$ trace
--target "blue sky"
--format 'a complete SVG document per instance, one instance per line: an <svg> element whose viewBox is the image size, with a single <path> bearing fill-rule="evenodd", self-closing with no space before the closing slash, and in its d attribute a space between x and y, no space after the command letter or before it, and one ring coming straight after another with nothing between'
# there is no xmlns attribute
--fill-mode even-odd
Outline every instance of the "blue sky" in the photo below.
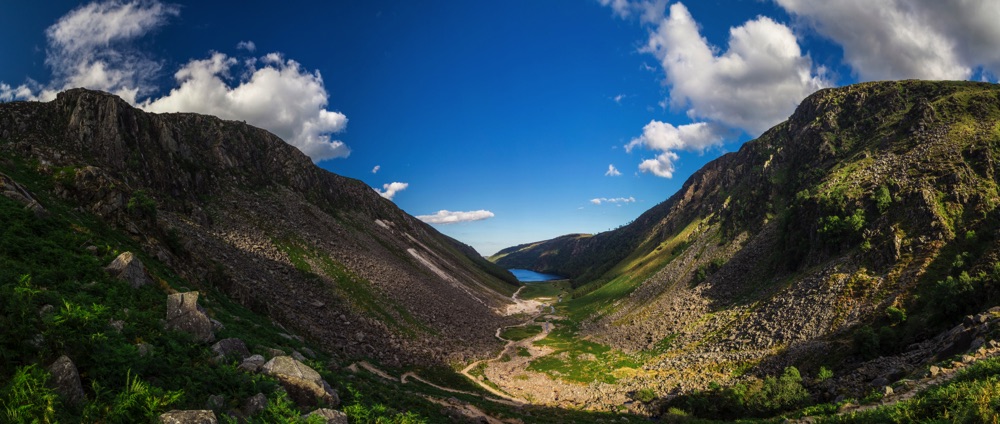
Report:
<svg viewBox="0 0 1000 424"><path fill-rule="evenodd" d="M985 0L944 7L931 0L870 2L863 0L690 1L686 2L608 0L486 1L281 1L280 6L259 2L164 2L149 0L86 3L62 1L6 3L0 22L0 100L47 99L63 89L80 85L112 92L149 111L193 111L240 119L271 130L311 156L322 168L366 182L408 212L433 222L435 217L459 222L433 226L488 255L507 246L578 232L599 232L620 226L672 195L692 172L786 118L802 98L819 88L875 79L994 79L1000 63L1000 5Z"/></svg>

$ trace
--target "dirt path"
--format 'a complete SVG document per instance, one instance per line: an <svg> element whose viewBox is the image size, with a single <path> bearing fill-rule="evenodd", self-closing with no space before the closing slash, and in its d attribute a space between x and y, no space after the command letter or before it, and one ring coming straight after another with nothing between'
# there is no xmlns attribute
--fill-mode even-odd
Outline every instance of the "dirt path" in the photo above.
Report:
<svg viewBox="0 0 1000 424"><path fill-rule="evenodd" d="M537 318L546 314L546 309L554 312L554 306L534 300L524 300L517 297L526 286L522 286L510 297L515 303L507 307L506 311L508 315L518 313L530 313L530 318L519 324L501 327L496 330L495 337L507 343L496 357L473 362L459 372L465 377L496 397L485 396L477 393L441 386L427 380L412 372L407 372L396 378L364 360L350 365L347 369L355 373L362 369L388 381L398 381L402 384L406 384L413 380L446 392L463 394L479 397L497 403L518 407L524 406L526 402L494 388L469 373L481 364L501 360L507 355L516 355L519 347L527 348L533 343L544 338L551 332L553 325L548 321L541 323L542 332L532 337L520 340L508 340L501 337L502 332L509 328L522 327L534 324Z"/></svg>

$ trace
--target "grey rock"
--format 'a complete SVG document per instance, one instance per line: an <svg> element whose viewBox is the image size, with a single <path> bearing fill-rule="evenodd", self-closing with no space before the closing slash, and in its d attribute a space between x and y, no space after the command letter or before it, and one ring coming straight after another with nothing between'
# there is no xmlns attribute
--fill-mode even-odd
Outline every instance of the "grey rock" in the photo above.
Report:
<svg viewBox="0 0 1000 424"><path fill-rule="evenodd" d="M348 424L349 422L348 416L344 412L326 408L319 408L302 417L305 419L316 416L324 418L324 424Z"/></svg>
<svg viewBox="0 0 1000 424"><path fill-rule="evenodd" d="M313 369L289 356L279 356L272 359L263 366L262 370L265 374L277 378L289 394L290 398L298 404L304 406L315 406L318 400L332 406L339 405L340 401L338 395L322 377Z"/></svg>
<svg viewBox="0 0 1000 424"><path fill-rule="evenodd" d="M199 293L193 290L192 292L172 294L168 296L167 307L166 328L189 333L199 342L211 342L215 339L211 323L207 315L198 308L197 301Z"/></svg>
<svg viewBox="0 0 1000 424"><path fill-rule="evenodd" d="M301 353L295 350L293 350L291 354L292 357L297 360L301 362L303 362L307 360Z"/></svg>
<svg viewBox="0 0 1000 424"><path fill-rule="evenodd" d="M233 356L242 359L246 358L251 355L244 342L237 338L226 338L228 339L223 339L215 343L211 348L216 355L223 358Z"/></svg>
<svg viewBox="0 0 1000 424"><path fill-rule="evenodd" d="M881 391L881 392L883 395L884 396L891 396L893 393L893 389L889 386L884 386Z"/></svg>
<svg viewBox="0 0 1000 424"><path fill-rule="evenodd" d="M152 352L152 347L149 343L141 342L136 345L139 354L144 357Z"/></svg>
<svg viewBox="0 0 1000 424"><path fill-rule="evenodd" d="M75 365L67 356L63 355L58 358L48 369L51 375L50 385L64 400L68 404L73 405L77 405L85 400L85 394L83 390L78 371Z"/></svg>
<svg viewBox="0 0 1000 424"><path fill-rule="evenodd" d="M124 328L124 321L120 320L115 320L113 319L109 321L109 326L117 332L120 333Z"/></svg>
<svg viewBox="0 0 1000 424"><path fill-rule="evenodd" d="M265 363L265 359L262 355L256 354L251 356L244 359L242 363L237 368L246 372L258 372L262 368Z"/></svg>
<svg viewBox="0 0 1000 424"><path fill-rule="evenodd" d="M47 304L42 306L39 310L39 316L43 317L53 312L55 308L54 307L54 306L50 304Z"/></svg>
<svg viewBox="0 0 1000 424"><path fill-rule="evenodd" d="M314 358L316 357L316 353L312 350L307 347L302 347L300 350L304 355L310 358Z"/></svg>
<svg viewBox="0 0 1000 424"><path fill-rule="evenodd" d="M111 276L127 282L134 288L138 288L153 283L147 272L146 268L139 259L130 252L123 252L104 269L111 275Z"/></svg>
<svg viewBox="0 0 1000 424"><path fill-rule="evenodd" d="M244 403L242 411L247 416L252 416L258 414L266 409L268 405L268 399L264 394L259 393L247 399Z"/></svg>
<svg viewBox="0 0 1000 424"><path fill-rule="evenodd" d="M160 415L159 419L159 423L164 424L217 424L218 422L214 412L210 410L173 410Z"/></svg>

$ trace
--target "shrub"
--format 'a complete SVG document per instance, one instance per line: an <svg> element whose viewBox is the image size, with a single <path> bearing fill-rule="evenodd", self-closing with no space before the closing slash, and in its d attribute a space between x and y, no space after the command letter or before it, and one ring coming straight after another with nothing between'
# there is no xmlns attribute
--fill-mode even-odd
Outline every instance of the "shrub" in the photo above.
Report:
<svg viewBox="0 0 1000 424"><path fill-rule="evenodd" d="M906 321L907 317L905 310L894 306L891 306L886 309L886 316L894 326L902 323Z"/></svg>
<svg viewBox="0 0 1000 424"><path fill-rule="evenodd" d="M865 358L868 359L878 356L879 352L879 337L878 335L871 326L865 325L854 332L854 346L856 351Z"/></svg>
<svg viewBox="0 0 1000 424"><path fill-rule="evenodd" d="M834 375L833 371L829 369L824 366L821 366L817 374L816 380L821 382L826 380L832 378Z"/></svg>
<svg viewBox="0 0 1000 424"><path fill-rule="evenodd" d="M59 402L57 394L45 384L49 377L49 373L33 364L18 368L10 382L0 392L0 403L4 419L0 421L12 423L47 423L56 422L56 412Z"/></svg>
<svg viewBox="0 0 1000 424"><path fill-rule="evenodd" d="M873 199L880 214L884 214L888 209L891 205L892 201L892 197L887 187L883 186L880 186L873 195Z"/></svg>

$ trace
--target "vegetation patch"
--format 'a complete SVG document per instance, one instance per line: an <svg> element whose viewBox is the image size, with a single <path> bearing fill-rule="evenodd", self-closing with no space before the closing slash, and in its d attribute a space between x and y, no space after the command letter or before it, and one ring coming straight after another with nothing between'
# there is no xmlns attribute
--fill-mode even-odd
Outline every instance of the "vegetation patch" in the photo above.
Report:
<svg viewBox="0 0 1000 424"><path fill-rule="evenodd" d="M553 353L536 359L529 364L528 370L543 372L554 378L577 383L587 383L598 381L609 383L615 383L623 371L639 368L642 364L637 360L621 352L599 343L579 339L575 329L563 322L545 338L534 343L539 346L545 346L555 349Z"/></svg>
<svg viewBox="0 0 1000 424"><path fill-rule="evenodd" d="M501 332L500 337L506 340L515 341L523 340L534 336L542 332L543 328L539 325L526 325L524 326L507 327Z"/></svg>

